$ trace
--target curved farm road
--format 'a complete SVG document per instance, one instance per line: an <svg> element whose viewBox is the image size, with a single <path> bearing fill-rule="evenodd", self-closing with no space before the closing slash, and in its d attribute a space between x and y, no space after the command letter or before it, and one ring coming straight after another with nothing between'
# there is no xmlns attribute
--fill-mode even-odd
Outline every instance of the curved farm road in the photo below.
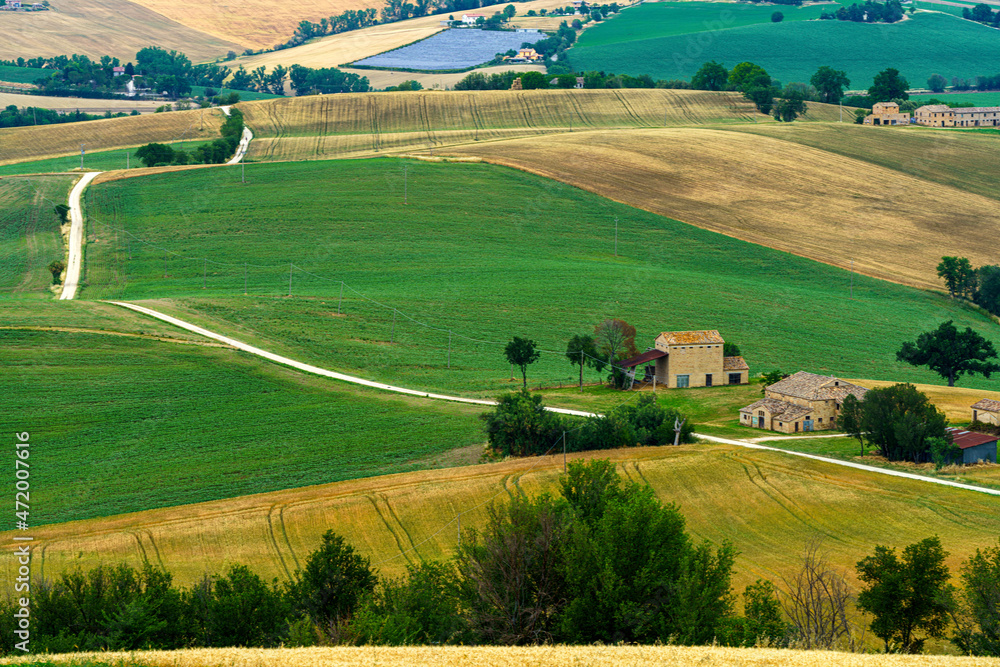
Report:
<svg viewBox="0 0 1000 667"><path fill-rule="evenodd" d="M84 175L71 191L69 198L71 225L69 237L69 248L66 277L59 300L70 300L74 298L78 287L82 265L83 216L81 204L82 194L91 181L103 172L89 172Z"/></svg>
<svg viewBox="0 0 1000 667"><path fill-rule="evenodd" d="M249 144L253 137L252 133L246 125L244 126L240 142L233 157L226 164L227 166L236 165L243 159L248 149ZM230 117L230 106L219 107L226 116Z"/></svg>
<svg viewBox="0 0 1000 667"><path fill-rule="evenodd" d="M424 392L380 383L332 371L277 355L149 308L125 302L108 301L113 304L138 312L274 362L316 375L382 390L433 399L489 406L495 406L497 402L481 399L475 399ZM980 487L862 464L776 448L745 441L723 438L695 433L696 437L712 442L800 457L869 472L967 490L1000 497L1000 490ZM555 413L586 417L595 416L595 413L560 408L548 407L544 409Z"/></svg>

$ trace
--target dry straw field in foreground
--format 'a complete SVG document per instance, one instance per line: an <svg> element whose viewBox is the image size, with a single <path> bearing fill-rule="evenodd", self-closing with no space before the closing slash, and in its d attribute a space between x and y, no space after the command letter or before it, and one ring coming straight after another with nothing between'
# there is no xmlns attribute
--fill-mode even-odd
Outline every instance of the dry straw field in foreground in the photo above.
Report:
<svg viewBox="0 0 1000 667"><path fill-rule="evenodd" d="M556 492L564 461L557 455L348 481L82 521L41 526L34 530L34 572L50 578L63 569L124 561L139 566L145 560L169 569L180 585L190 585L207 572L221 572L231 563L246 563L265 578L287 579L302 564L328 528L339 532L385 576L402 575L407 564L450 557L458 543L458 512L463 530L483 523L490 502L502 503L517 494ZM850 469L773 452L750 450L724 445L691 445L665 448L639 448L570 455L570 459L600 457L612 459L625 479L651 485L661 501L678 503L693 537L718 544L730 539L739 551L733 587L738 591L761 576L779 583L799 570L804 546L813 538L827 536L823 544L832 563L853 581L853 565L880 544L902 546L936 534L951 555L947 564L954 572L975 549L996 544L998 531L994 496ZM0 534L0 580L8 576L15 565L9 532Z"/></svg>
<svg viewBox="0 0 1000 667"><path fill-rule="evenodd" d="M888 655L744 648L653 646L540 646L536 647L330 647L271 649L192 649L176 651L143 651L131 653L72 654L47 656L54 664L68 664L72 661L90 657L106 660L134 660L139 664L155 667L365 667L405 665L409 667L456 667L468 665L479 667L561 667L569 665L619 667L653 665L661 667L810 667L994 667L1000 663L997 659L961 657ZM33 659L28 657L0 661L0 664L19 664Z"/></svg>

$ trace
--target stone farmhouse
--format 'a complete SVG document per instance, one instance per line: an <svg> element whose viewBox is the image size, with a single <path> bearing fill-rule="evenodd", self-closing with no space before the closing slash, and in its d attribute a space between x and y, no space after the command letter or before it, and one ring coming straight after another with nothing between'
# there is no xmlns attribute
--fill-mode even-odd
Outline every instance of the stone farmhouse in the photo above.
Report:
<svg viewBox="0 0 1000 667"><path fill-rule="evenodd" d="M1000 425L1000 401L989 399L982 399L971 406L972 412L972 421L976 421L987 424Z"/></svg>
<svg viewBox="0 0 1000 667"><path fill-rule="evenodd" d="M946 429L954 444L962 450L962 464L972 464L984 462L997 463L997 446L998 436L985 434L969 431L954 427L950 427Z"/></svg>
<svg viewBox="0 0 1000 667"><path fill-rule="evenodd" d="M787 433L807 432L834 428L844 400L849 394L862 399L868 390L833 376L825 376L801 371L765 388L766 397L740 410L740 425Z"/></svg>
<svg viewBox="0 0 1000 667"><path fill-rule="evenodd" d="M945 105L924 105L914 111L914 122L921 125L936 127L995 127L1000 126L1000 107L981 107L951 108Z"/></svg>
<svg viewBox="0 0 1000 667"><path fill-rule="evenodd" d="M538 61L542 59L542 55L532 48L523 48L518 51L517 56L504 56L502 61L512 63L529 63Z"/></svg>
<svg viewBox="0 0 1000 667"><path fill-rule="evenodd" d="M749 368L744 359L738 356L725 357L723 351L724 341L717 330L663 332L655 339L653 348L620 364L633 379L633 386L636 381L666 388L709 387L713 386L747 384L749 380ZM646 364L644 374L637 378L635 369Z"/></svg>
<svg viewBox="0 0 1000 667"><path fill-rule="evenodd" d="M891 102L882 102L874 104L872 114L866 116L863 123L866 125L910 125L910 117L909 113L900 113L898 104Z"/></svg>

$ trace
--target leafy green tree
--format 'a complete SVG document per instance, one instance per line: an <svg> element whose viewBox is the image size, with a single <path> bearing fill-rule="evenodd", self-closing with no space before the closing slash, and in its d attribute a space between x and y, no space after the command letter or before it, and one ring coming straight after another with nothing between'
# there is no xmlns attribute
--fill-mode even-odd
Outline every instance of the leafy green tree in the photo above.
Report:
<svg viewBox="0 0 1000 667"><path fill-rule="evenodd" d="M762 393L766 393L766 388L771 385L775 384L785 378L787 375L780 370L776 369L775 370L769 371L762 374Z"/></svg>
<svg viewBox="0 0 1000 667"><path fill-rule="evenodd" d="M469 529L463 535L456 562L463 585L466 616L471 630L480 641L493 644L512 645L551 643L556 637L557 623L567 596L565 577L565 554L573 517L567 506L546 496L531 499L515 496L507 506L490 506L483 529Z"/></svg>
<svg viewBox="0 0 1000 667"><path fill-rule="evenodd" d="M461 588L454 565L430 561L407 566L407 575L399 580L383 581L373 595L366 597L351 623L350 634L358 644L395 645L440 645L460 642L467 643L465 620L461 612Z"/></svg>
<svg viewBox="0 0 1000 667"><path fill-rule="evenodd" d="M61 260L55 260L49 264L47 268L52 273L53 284L61 284L61 275L66 267L65 263Z"/></svg>
<svg viewBox="0 0 1000 667"><path fill-rule="evenodd" d="M741 62L735 66L729 74L728 80L728 84L731 89L741 91L759 77L767 77L769 83L770 78L766 71L761 67L751 62Z"/></svg>
<svg viewBox="0 0 1000 667"><path fill-rule="evenodd" d="M226 84L228 88L238 90L252 90L252 78L242 64L233 72L231 79Z"/></svg>
<svg viewBox="0 0 1000 667"><path fill-rule="evenodd" d="M522 373L523 382L523 386L526 390L527 385L526 380L526 370L527 366L537 361L540 357L540 352L536 349L536 345L532 340L515 336L506 346L504 351L505 357L509 363L519 367Z"/></svg>
<svg viewBox="0 0 1000 667"><path fill-rule="evenodd" d="M304 570L296 571L293 582L289 585L288 593L299 611L304 612L334 640L339 638L363 597L372 593L377 582L368 559L358 554L343 538L329 529L322 537L321 545L308 556Z"/></svg>
<svg viewBox="0 0 1000 667"><path fill-rule="evenodd" d="M967 258L961 257L944 256L937 267L937 275L944 280L951 296L971 296L975 289L975 271Z"/></svg>
<svg viewBox="0 0 1000 667"><path fill-rule="evenodd" d="M955 623L955 632L951 639L964 654L971 655L1000 657L1000 544L996 546L978 550L963 563L961 570L962 588L953 604L952 616Z"/></svg>
<svg viewBox="0 0 1000 667"><path fill-rule="evenodd" d="M561 495L574 509L578 518L591 528L603 514L608 503L625 499L622 482L613 463L606 459L596 459L589 461L580 460L568 462L567 474L563 475L560 481Z"/></svg>
<svg viewBox="0 0 1000 667"><path fill-rule="evenodd" d="M788 93L774 104L773 115L776 120L783 122L792 122L800 115L805 113L807 109L803 94L798 91Z"/></svg>
<svg viewBox="0 0 1000 667"><path fill-rule="evenodd" d="M928 636L939 639L944 636L948 621L947 587L950 574L945 564L947 555L937 537L931 537L904 548L901 557L897 557L895 550L884 546L876 546L875 553L857 563L858 577L866 586L858 595L857 608L874 616L870 626L874 634L883 640L887 653L894 644L904 653L920 653ZM924 632L927 638L916 638L917 632Z"/></svg>
<svg viewBox="0 0 1000 667"><path fill-rule="evenodd" d="M936 93L944 92L948 82L946 78L939 74L932 74L927 81L927 87L932 91Z"/></svg>
<svg viewBox="0 0 1000 667"><path fill-rule="evenodd" d="M843 400L840 413L837 418L837 428L851 437L858 439L861 449L861 456L865 456L865 432L862 426L862 409L861 402L853 394L848 394Z"/></svg>
<svg viewBox="0 0 1000 667"><path fill-rule="evenodd" d="M723 355L728 357L729 356L742 356L742 353L738 345L732 342L725 342L723 346Z"/></svg>
<svg viewBox="0 0 1000 667"><path fill-rule="evenodd" d="M859 403L858 424L845 422L845 426L852 428L849 432L860 440L865 436L869 443L878 446L882 455L893 461L906 460L921 462L930 460L929 439L946 437L947 420L944 414L933 405L925 395L910 384L898 384L891 386L869 390ZM849 409L853 411L853 406L844 400Z"/></svg>
<svg viewBox="0 0 1000 667"><path fill-rule="evenodd" d="M521 79L522 89L526 90L535 89L545 89L549 87L549 79L547 75L541 72L532 71L530 72L526 72L519 77Z"/></svg>
<svg viewBox="0 0 1000 667"><path fill-rule="evenodd" d="M485 421L489 447L495 452L503 456L523 456L543 454L552 446L563 431L562 420L554 413L544 410L541 397L523 389L516 392L509 392L499 396L496 408L480 417Z"/></svg>
<svg viewBox="0 0 1000 667"><path fill-rule="evenodd" d="M901 76L898 70L894 68L888 68L876 74L873 84L868 90L868 98L872 104L883 102L887 102L897 99L907 100L909 97L906 91L909 87L907 80Z"/></svg>
<svg viewBox="0 0 1000 667"><path fill-rule="evenodd" d="M607 365L611 367L612 373L611 381L614 386L622 386L625 375L623 371L616 362L635 356L637 352L635 345L636 329L623 320L617 319L607 319L595 326L594 333L595 344L602 357L607 360Z"/></svg>
<svg viewBox="0 0 1000 667"><path fill-rule="evenodd" d="M503 11L504 17L505 15L505 20L509 21L511 19L516 15L516 8L513 4L509 4L504 7Z"/></svg>
<svg viewBox="0 0 1000 667"><path fill-rule="evenodd" d="M992 343L970 328L959 331L950 320L941 324L936 330L920 334L915 342L904 342L897 354L897 360L916 366L926 366L948 381L948 387L954 387L957 378L965 374L969 375L980 374L987 378L993 373L1000 371L1000 364L989 360L999 357Z"/></svg>
<svg viewBox="0 0 1000 667"><path fill-rule="evenodd" d="M744 616L731 619L722 635L722 643L727 645L752 647L760 643L773 647L786 644L789 633L789 626L783 621L781 607L774 585L769 581L758 579L755 583L748 585L744 592Z"/></svg>
<svg viewBox="0 0 1000 667"><path fill-rule="evenodd" d="M210 634L213 646L276 646L281 642L283 633L286 629L289 610L275 580L271 587L245 565L233 565L224 577L212 582L212 598L209 616Z"/></svg>
<svg viewBox="0 0 1000 667"><path fill-rule="evenodd" d="M779 11L774 11L771 16L771 22L775 23L782 22L785 16Z"/></svg>
<svg viewBox="0 0 1000 667"><path fill-rule="evenodd" d="M1000 266L994 265L983 265L976 270L976 279L977 287L973 301L995 315L1000 316Z"/></svg>
<svg viewBox="0 0 1000 667"><path fill-rule="evenodd" d="M842 99L844 89L850 85L850 81L845 72L840 70L836 70L831 67L825 65L820 67L815 74L811 77L810 82L820 94L820 101L827 103L837 103Z"/></svg>
<svg viewBox="0 0 1000 667"><path fill-rule="evenodd" d="M68 221L68 216L70 211L70 207L65 204L58 204L54 206L54 211L60 221L60 225L65 225Z"/></svg>
<svg viewBox="0 0 1000 667"><path fill-rule="evenodd" d="M604 361L598 358L598 354L593 337L589 335L585 334L583 335L574 335L567 345L565 356L571 364L579 366L579 385L582 392L583 384L583 369L585 365L595 368L599 373L604 366Z"/></svg>
<svg viewBox="0 0 1000 667"><path fill-rule="evenodd" d="M934 462L936 470L940 470L947 465L962 462L962 452L961 448L953 444L951 438L947 437L940 437L928 438L927 441L931 460Z"/></svg>
<svg viewBox="0 0 1000 667"><path fill-rule="evenodd" d="M567 89L575 88L577 80L576 76L572 74L561 74L556 77L558 88Z"/></svg>
<svg viewBox="0 0 1000 667"><path fill-rule="evenodd" d="M169 146L158 143L150 143L135 150L135 156L139 158L147 167L152 167L160 165L168 165L172 163L174 158L174 150Z"/></svg>
<svg viewBox="0 0 1000 667"><path fill-rule="evenodd" d="M718 63L713 60L702 65L692 78L691 83L692 88L701 90L720 91L724 89L729 78L729 72L723 65Z"/></svg>

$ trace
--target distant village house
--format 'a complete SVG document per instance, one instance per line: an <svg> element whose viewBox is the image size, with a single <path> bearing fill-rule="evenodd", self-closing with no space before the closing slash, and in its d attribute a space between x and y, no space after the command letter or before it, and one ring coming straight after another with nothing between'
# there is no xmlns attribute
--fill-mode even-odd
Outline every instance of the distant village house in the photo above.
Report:
<svg viewBox="0 0 1000 667"><path fill-rule="evenodd" d="M962 463L967 464L984 463L982 462L997 463L997 446L998 436L979 433L954 427L950 427L946 429L954 445L962 449Z"/></svg>
<svg viewBox="0 0 1000 667"><path fill-rule="evenodd" d="M480 17L485 21L488 17L483 14L463 14L461 18L462 23L466 25L475 25Z"/></svg>
<svg viewBox="0 0 1000 667"><path fill-rule="evenodd" d="M504 56L502 61L510 63L526 63L535 62L542 59L542 55L532 48L523 48L518 51L517 56Z"/></svg>
<svg viewBox="0 0 1000 667"><path fill-rule="evenodd" d="M717 330L663 332L655 340L653 349L618 364L627 371L634 381L647 382L667 388L709 387L713 386L747 384L749 380L749 368L742 357L735 356L725 357L723 351L724 341ZM641 376L637 376L636 369L644 365L644 371Z"/></svg>
<svg viewBox="0 0 1000 667"><path fill-rule="evenodd" d="M1000 401L989 399L982 399L971 406L973 423L977 421L982 423L994 425L1000 425Z"/></svg>
<svg viewBox="0 0 1000 667"><path fill-rule="evenodd" d="M914 117L916 124L935 127L1000 127L1000 107L975 107L951 108L945 105L924 105L915 110Z"/></svg>
<svg viewBox="0 0 1000 667"><path fill-rule="evenodd" d="M834 428L844 400L850 394L861 400L868 390L833 376L825 376L801 371L765 388L765 398L740 409L740 423L745 426L787 433L807 432Z"/></svg>

